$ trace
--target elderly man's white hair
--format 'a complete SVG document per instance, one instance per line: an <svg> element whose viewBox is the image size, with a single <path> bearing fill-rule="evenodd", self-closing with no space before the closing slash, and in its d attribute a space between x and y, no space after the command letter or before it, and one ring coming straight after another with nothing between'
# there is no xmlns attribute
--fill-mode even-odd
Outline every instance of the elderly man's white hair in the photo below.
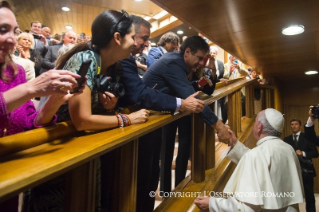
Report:
<svg viewBox="0 0 319 212"><path fill-rule="evenodd" d="M216 53L217 55L218 53L218 48L215 46L210 46L210 51L215 51Z"/></svg>

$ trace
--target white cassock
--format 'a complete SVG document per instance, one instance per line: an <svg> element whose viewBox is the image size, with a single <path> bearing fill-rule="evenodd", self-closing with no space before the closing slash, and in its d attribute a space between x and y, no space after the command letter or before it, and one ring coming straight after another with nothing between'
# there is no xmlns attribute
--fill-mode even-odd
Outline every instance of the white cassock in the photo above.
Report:
<svg viewBox="0 0 319 212"><path fill-rule="evenodd" d="M291 146L287 144L277 137L273 136L268 136L259 140L256 147L251 150L238 141L236 145L230 151L227 156L231 161L238 164L224 189L223 193L232 193L234 196L226 198L217 198L211 197L209 203L209 212L250 211L299 211L297 204L303 202L303 189L301 171L297 155Z"/></svg>

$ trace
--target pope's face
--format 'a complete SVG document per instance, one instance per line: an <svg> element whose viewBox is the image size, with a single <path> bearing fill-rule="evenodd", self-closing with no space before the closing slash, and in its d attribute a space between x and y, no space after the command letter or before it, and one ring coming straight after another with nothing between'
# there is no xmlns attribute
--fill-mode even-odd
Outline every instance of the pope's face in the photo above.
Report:
<svg viewBox="0 0 319 212"><path fill-rule="evenodd" d="M256 139L259 140L259 138L262 132L262 123L258 121L258 118L260 114L265 112L264 110L260 112L259 112L255 119L255 122L253 128L253 134Z"/></svg>

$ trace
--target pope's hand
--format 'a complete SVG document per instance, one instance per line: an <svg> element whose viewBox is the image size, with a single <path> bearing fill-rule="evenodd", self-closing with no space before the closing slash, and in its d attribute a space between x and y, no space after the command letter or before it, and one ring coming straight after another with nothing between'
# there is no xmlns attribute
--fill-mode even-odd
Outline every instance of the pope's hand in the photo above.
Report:
<svg viewBox="0 0 319 212"><path fill-rule="evenodd" d="M209 198L211 197L205 197L202 196L198 197L198 198L194 200L194 204L202 211L209 211Z"/></svg>

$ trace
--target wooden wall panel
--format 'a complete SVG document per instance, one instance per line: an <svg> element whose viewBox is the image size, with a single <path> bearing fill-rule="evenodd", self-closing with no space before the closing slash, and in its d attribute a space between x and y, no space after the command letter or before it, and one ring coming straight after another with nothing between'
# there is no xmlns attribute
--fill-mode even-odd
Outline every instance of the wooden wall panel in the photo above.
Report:
<svg viewBox="0 0 319 212"><path fill-rule="evenodd" d="M310 80L306 82L301 82L297 80L291 81L286 80L280 83L280 89L284 106L285 121L286 121L284 130L283 137L287 136L291 134L290 121L292 118L296 118L300 119L303 125L305 124L308 118L308 114L309 106L319 103L319 86L318 81L314 80ZM314 191L319 193L319 175L314 180ZM312 159L317 173L319 173L319 158L315 158L317 159ZM319 127L318 120L316 120L315 127L316 134L319 135ZM304 131L303 127L301 131Z"/></svg>

